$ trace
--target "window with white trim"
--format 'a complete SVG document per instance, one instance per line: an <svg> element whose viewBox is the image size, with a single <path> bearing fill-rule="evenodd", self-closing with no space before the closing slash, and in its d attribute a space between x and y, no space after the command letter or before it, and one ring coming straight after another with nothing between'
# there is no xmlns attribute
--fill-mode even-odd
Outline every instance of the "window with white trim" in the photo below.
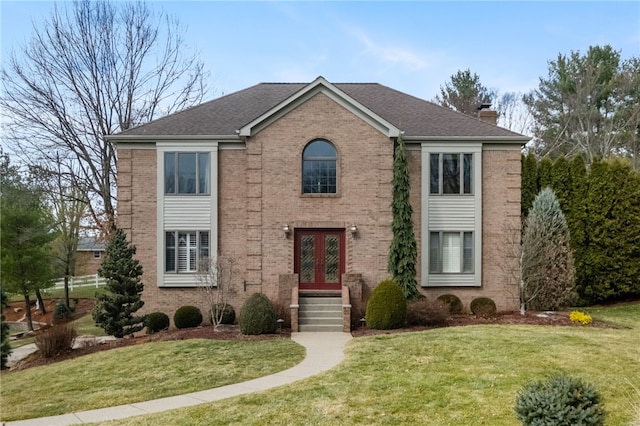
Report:
<svg viewBox="0 0 640 426"><path fill-rule="evenodd" d="M430 153L430 194L473 194L473 153Z"/></svg>
<svg viewBox="0 0 640 426"><path fill-rule="evenodd" d="M210 195L210 153L206 152L166 152L164 155L164 176L165 194L169 195L176 194Z"/></svg>
<svg viewBox="0 0 640 426"><path fill-rule="evenodd" d="M429 273L436 274L440 273L444 274L451 273L467 273L472 274L474 271L474 249L473 232L430 232L429 245Z"/></svg>
<svg viewBox="0 0 640 426"><path fill-rule="evenodd" d="M197 272L199 263L205 261L209 258L209 231L169 231L165 233L165 272L181 273L188 272Z"/></svg>

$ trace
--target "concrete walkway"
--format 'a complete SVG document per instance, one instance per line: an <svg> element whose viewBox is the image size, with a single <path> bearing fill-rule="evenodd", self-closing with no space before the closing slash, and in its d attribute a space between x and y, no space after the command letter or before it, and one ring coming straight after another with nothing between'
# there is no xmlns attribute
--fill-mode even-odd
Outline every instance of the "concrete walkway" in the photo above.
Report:
<svg viewBox="0 0 640 426"><path fill-rule="evenodd" d="M4 423L8 425L45 426L71 425L81 423L100 422L146 414L154 413L216 401L235 396L262 391L294 382L327 371L341 362L344 357L343 347L351 339L351 335L347 333L331 332L301 332L292 334L292 340L306 348L306 356L301 363L287 370L275 374L244 382L193 393L143 402L49 417L33 419Z"/></svg>

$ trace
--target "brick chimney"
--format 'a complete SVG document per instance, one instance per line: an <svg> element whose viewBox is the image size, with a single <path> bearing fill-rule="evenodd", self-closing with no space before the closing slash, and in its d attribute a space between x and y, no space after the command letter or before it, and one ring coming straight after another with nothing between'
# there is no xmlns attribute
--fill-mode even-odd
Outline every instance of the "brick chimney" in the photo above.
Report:
<svg viewBox="0 0 640 426"><path fill-rule="evenodd" d="M490 109L491 104L487 103L483 103L478 109L478 118L481 120L490 124L497 125L497 112Z"/></svg>

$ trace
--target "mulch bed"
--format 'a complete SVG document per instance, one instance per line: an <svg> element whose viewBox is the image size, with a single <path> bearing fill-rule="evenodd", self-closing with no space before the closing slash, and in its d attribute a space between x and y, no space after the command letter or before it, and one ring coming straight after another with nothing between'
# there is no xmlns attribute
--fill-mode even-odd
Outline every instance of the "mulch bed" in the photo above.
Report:
<svg viewBox="0 0 640 426"><path fill-rule="evenodd" d="M42 358L37 352L24 359L12 367L11 371L20 370L36 366L45 365L100 351L139 344L161 341L195 339L193 338L227 340L250 341L276 339L283 337L290 337L290 329L284 329L273 335L246 336L240 333L238 326L221 326L217 331L211 326L201 326L196 328L184 329L173 329L150 335L140 333L136 336L98 344L89 344L53 358ZM568 312L555 312L547 314L535 312L527 312L525 316L515 312L506 312L490 317L478 317L469 314L452 316L443 324L437 327L416 326L393 330L372 330L365 327L359 327L351 332L354 337L418 331L441 327L466 326L484 324L524 324L546 326L559 326L586 327L570 321ZM56 301L47 301L48 314L42 315L33 309L33 321L52 323L52 314ZM75 316L88 315L95 304L94 300L80 299L76 307ZM16 321L24 316L24 311L14 312L14 308L24 305L14 302L11 307L2 309L7 321ZM617 326L600 321L595 321L587 327L612 328Z"/></svg>

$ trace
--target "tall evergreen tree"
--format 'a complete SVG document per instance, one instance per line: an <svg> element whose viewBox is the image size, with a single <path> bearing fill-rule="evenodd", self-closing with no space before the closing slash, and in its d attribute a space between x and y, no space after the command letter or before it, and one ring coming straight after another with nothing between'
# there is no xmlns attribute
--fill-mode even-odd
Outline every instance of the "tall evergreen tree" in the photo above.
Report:
<svg viewBox="0 0 640 426"><path fill-rule="evenodd" d="M592 303L617 300L640 295L640 283L637 279L640 275L640 173L633 171L629 163L619 160L597 160L592 163L589 178L589 189L586 202L587 210L587 236L585 240L581 279L578 290L583 298Z"/></svg>
<svg viewBox="0 0 640 426"><path fill-rule="evenodd" d="M575 286L575 272L567 222L554 193L550 188L545 188L537 196L527 218L523 237L521 261L521 303L530 309L545 310L554 310L568 305L573 302Z"/></svg>
<svg viewBox="0 0 640 426"><path fill-rule="evenodd" d="M482 103L492 103L496 96L495 91L489 89L482 85L479 76L468 69L463 71L459 70L457 73L450 76L450 81L440 88L440 95L436 95L435 102L443 106L470 116L477 116L478 110Z"/></svg>
<svg viewBox="0 0 640 426"><path fill-rule="evenodd" d="M553 162L549 156L545 156L538 165L538 191L540 191L547 187L552 187L552 174Z"/></svg>
<svg viewBox="0 0 640 426"><path fill-rule="evenodd" d="M0 262L2 273L2 285L6 291L20 294L24 298L26 318L29 330L34 330L31 314L31 294L52 285L53 271L50 244L55 238L53 218L43 201L41 191L22 176L16 168L10 165L8 156L1 156L0 161L0 186L1 190L0 215Z"/></svg>
<svg viewBox="0 0 640 426"><path fill-rule="evenodd" d="M585 248L588 244L587 235L587 221L588 213L586 204L588 191L588 180L586 166L584 159L582 155L577 155L571 161L570 166L571 186L570 190L571 204L570 212L566 216L570 231L571 237L571 244L573 249L576 271L576 278L577 288L580 289L585 280L584 273L584 254Z"/></svg>
<svg viewBox="0 0 640 426"><path fill-rule="evenodd" d="M554 162L551 171L551 185L565 215L569 214L571 206L571 201L570 194L571 188L570 166L565 156L559 156Z"/></svg>
<svg viewBox="0 0 640 426"><path fill-rule="evenodd" d="M524 218L531 207L536 195L539 191L538 184L538 178L537 161L533 152L529 152L526 156L522 156L521 199L521 216Z"/></svg>
<svg viewBox="0 0 640 426"><path fill-rule="evenodd" d="M416 274L417 254L417 246L413 227L412 208L410 201L410 180L405 147L401 134L395 146L393 169L393 200L391 205L393 218L392 225L393 238L390 246L388 262L388 269L395 281L402 289L406 298L410 300L418 297L420 293L417 288Z"/></svg>
<svg viewBox="0 0 640 426"><path fill-rule="evenodd" d="M98 302L93 312L93 317L97 325L103 328L107 333L116 337L122 337L133 334L143 329L144 316L133 316L145 303L140 298L144 287L141 278L143 270L138 260L133 258L136 252L136 247L127 243L125 231L118 229L109 243L106 250L106 256L99 270L99 274L107 279L106 288L109 292L98 295Z"/></svg>

